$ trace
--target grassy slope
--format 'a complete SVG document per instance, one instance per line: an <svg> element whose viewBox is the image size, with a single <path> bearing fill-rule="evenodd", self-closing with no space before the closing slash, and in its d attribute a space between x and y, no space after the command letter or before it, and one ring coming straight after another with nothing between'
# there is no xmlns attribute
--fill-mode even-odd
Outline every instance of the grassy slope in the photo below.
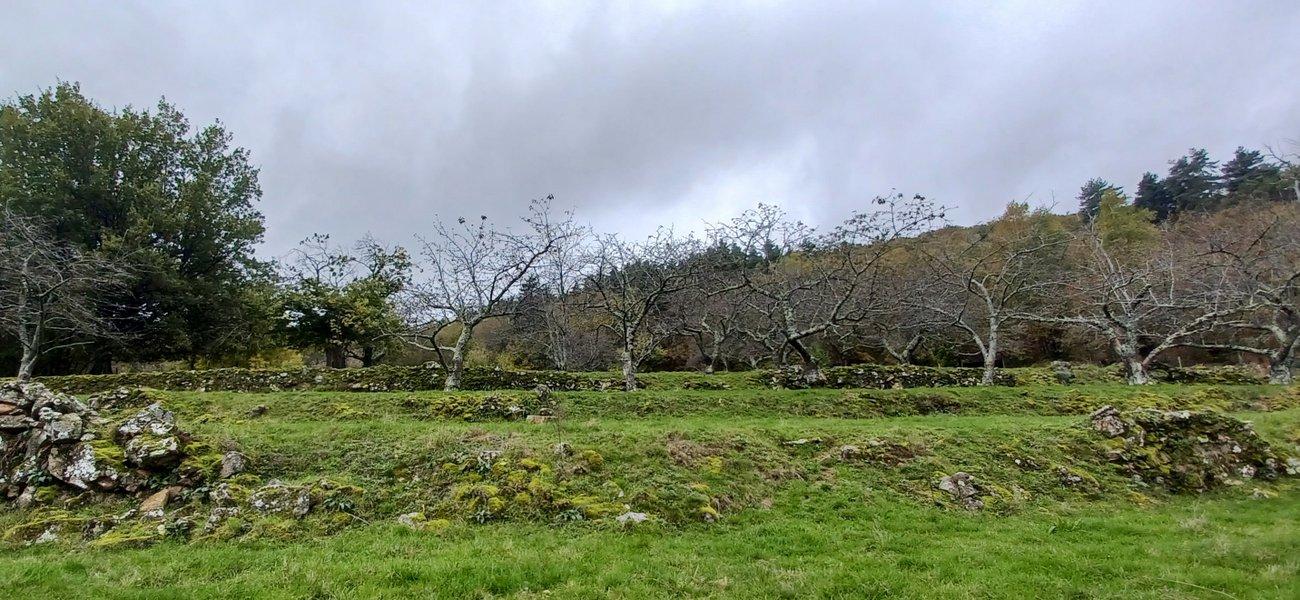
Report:
<svg viewBox="0 0 1300 600"><path fill-rule="evenodd" d="M1300 414L1294 392L1262 387L1157 387L1086 386L1075 388L865 392L839 390L598 393L562 394L562 425L433 420L427 406L439 393L168 394L166 402L204 437L238 443L253 459L259 474L294 481L330 475L368 488L357 514L372 522L325 537L297 535L120 550L33 547L0 553L0 596L207 597L507 596L612 597L736 596L1088 597L1297 597L1300 589L1300 492L1293 482L1243 485L1200 497L1177 497L1131 485L1098 456L1083 451L1091 438L1077 417L1101 400L1117 404L1277 410L1247 413L1265 437L1293 453L1300 438ZM632 530L595 522L561 524L524 511L504 513L501 521L476 526L460 519L441 533L411 531L392 525L392 515L416 507L436 508L438 465L459 452L487 447L549 460L550 445L562 440L604 456L602 469L562 480L565 492L613 498L654 515L658 522ZM965 469L990 488L989 509L973 514L935 503L934 478ZM835 461L837 446L886 441L887 454L864 461ZM708 525L692 517L701 491L724 509L722 521ZM1090 476L1083 489L1063 488L1054 472L1058 465ZM248 418L247 411L260 403L270 407L265 417ZM818 437L823 443L791 447L783 441Z"/></svg>

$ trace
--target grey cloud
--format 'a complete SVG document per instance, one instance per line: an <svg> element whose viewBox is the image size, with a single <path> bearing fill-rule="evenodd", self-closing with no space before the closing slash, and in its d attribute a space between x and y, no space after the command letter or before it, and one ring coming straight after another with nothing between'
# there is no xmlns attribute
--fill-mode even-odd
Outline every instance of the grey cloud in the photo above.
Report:
<svg viewBox="0 0 1300 600"><path fill-rule="evenodd" d="M1300 137L1300 89L1288 82L1300 68L1300 6L1293 3L1014 3L991 9L945 2L883 4L802 2L470 4L452 7L389 3L359 11L355 4L287 3L196 5L29 2L9 9L0 30L0 93L28 93L61 79L81 81L86 92L107 105L149 104L164 93L198 123L221 117L262 166L269 256L316 230L349 240L367 231L393 241L408 241L437 215L489 214L506 220L532 199L551 192L599 227L640 234L659 222L695 227L701 219L720 219L756 202L778 202L805 219L829 223L889 189L924 193L958 208L953 215L964 223L994 216L1008 200L1028 198L1069 210L1079 184L1098 175L1132 187L1143 170L1156 170L1194 144L1222 157L1238 144L1258 146Z"/></svg>

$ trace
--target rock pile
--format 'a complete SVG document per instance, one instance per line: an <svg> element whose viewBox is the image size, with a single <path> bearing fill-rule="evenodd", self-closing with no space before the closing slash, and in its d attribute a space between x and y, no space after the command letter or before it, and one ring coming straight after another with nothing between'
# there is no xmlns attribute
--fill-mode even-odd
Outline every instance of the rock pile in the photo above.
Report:
<svg viewBox="0 0 1300 600"><path fill-rule="evenodd" d="M984 507L984 502L979 498L984 492L976 485L974 477L964 472L958 472L951 475L942 477L937 486L940 491L947 492L956 503L969 510L977 510Z"/></svg>
<svg viewBox="0 0 1300 600"><path fill-rule="evenodd" d="M1212 411L1176 411L1140 410L1123 413L1110 406L1104 406L1090 414L1090 426L1110 440L1107 456L1110 461L1122 467L1141 483L1162 485L1173 491L1202 491L1224 484L1234 484L1253 478L1274 479L1286 469L1266 441L1260 438L1249 423Z"/></svg>
<svg viewBox="0 0 1300 600"><path fill-rule="evenodd" d="M6 382L0 385L0 494L23 505L29 504L38 488L51 485L85 491L134 493L146 489L152 480L186 484L187 476L176 472L191 438L177 428L174 415L157 404L153 404L114 428L91 407L68 395L52 392L39 383Z"/></svg>

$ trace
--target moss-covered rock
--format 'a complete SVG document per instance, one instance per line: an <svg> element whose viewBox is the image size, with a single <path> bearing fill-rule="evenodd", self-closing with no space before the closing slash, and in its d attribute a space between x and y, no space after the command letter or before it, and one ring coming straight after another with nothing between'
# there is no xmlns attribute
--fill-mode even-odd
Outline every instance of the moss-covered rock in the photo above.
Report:
<svg viewBox="0 0 1300 600"><path fill-rule="evenodd" d="M1283 463L1266 442L1256 434L1250 423L1213 411L1167 411L1139 409L1122 413L1112 408L1105 407L1091 414L1090 426L1108 439L1103 445L1110 460L1124 469L1141 482L1163 486L1174 492L1199 492L1223 485L1256 478L1273 479L1283 473Z"/></svg>

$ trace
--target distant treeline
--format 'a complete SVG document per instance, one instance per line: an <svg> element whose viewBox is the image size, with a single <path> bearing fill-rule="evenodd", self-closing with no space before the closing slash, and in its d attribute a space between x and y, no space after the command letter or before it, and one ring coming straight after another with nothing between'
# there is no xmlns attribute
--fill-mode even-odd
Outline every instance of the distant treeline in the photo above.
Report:
<svg viewBox="0 0 1300 600"><path fill-rule="evenodd" d="M476 215L445 222L431 215L429 229L413 250L368 238L344 246L315 234L282 261L261 261L253 253L264 232L257 169L220 123L194 128L174 106L161 102L151 110L102 108L69 83L0 104L0 321L4 335L0 358L11 374L103 373L129 365L208 367L321 364L332 367L441 363L447 388L460 388L466 365L575 371L621 368L620 385L634 390L640 370L793 368L808 385L825 381L825 367L866 362L979 367L983 382L996 383L998 368L1060 360L1119 363L1132 383L1144 383L1158 363L1258 362L1276 382L1288 381L1300 338L1300 170L1291 154L1240 148L1221 166L1197 148L1171 162L1167 175L1144 174L1131 201L1119 186L1097 178L1081 187L1077 215L1059 215L1012 202L995 220L969 227L947 226L943 202L899 194L865 200L861 209L833 228L816 228L790 219L777 207L761 205L696 237L664 229L641 241L591 230L541 198L513 228Z"/></svg>

